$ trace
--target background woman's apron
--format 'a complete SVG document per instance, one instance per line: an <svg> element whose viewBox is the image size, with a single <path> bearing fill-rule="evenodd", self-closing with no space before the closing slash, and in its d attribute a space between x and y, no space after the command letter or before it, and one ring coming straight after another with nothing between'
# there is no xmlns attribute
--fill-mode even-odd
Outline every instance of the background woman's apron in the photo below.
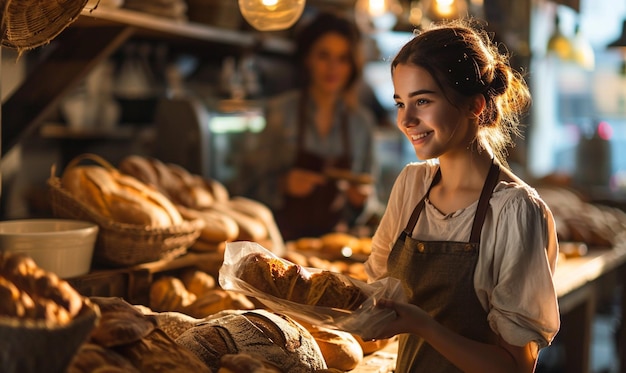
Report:
<svg viewBox="0 0 626 373"><path fill-rule="evenodd" d="M285 240L292 240L302 237L311 237L320 236L333 230L342 217L345 202L338 199L344 198L335 181L330 179L326 184L320 185L309 195L303 197L285 196L284 207L275 213L275 218ZM293 167L309 170L320 173L326 168L330 167L350 170L352 162L351 155L351 147L348 128L347 113L342 116L341 129L343 153L338 157L323 157L305 150L306 118L306 96L300 99L296 159Z"/></svg>
<svg viewBox="0 0 626 373"><path fill-rule="evenodd" d="M400 279L404 287L409 302L418 306L427 312L442 325L470 339L485 343L495 343L496 339L488 324L487 313L482 307L476 295L473 278L478 258L480 235L489 206L489 200L493 190L498 181L500 166L494 161L484 184L474 219L469 242L435 241L420 241L411 237L413 231L431 188L440 180L442 173L438 170L426 194L416 206L406 227L395 243L388 259L389 276ZM412 372L461 372L421 338L415 335L400 335L397 373Z"/></svg>

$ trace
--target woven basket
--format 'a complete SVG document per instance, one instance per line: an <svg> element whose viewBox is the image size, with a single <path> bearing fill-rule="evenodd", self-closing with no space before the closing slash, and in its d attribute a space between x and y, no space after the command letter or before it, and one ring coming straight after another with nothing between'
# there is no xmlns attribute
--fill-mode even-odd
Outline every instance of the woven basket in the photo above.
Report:
<svg viewBox="0 0 626 373"><path fill-rule="evenodd" d="M29 320L0 316L0 371L4 373L37 373L42 372L63 373L80 347L86 340L100 318L100 312L98 307L85 298L82 309L69 324L61 326L47 324L42 320Z"/></svg>
<svg viewBox="0 0 626 373"><path fill-rule="evenodd" d="M47 182L50 193L50 200L53 214L57 217L84 220L93 222L99 226L99 231L94 250L94 262L117 267L124 267L161 260L169 260L186 253L188 248L197 240L204 225L203 219L188 220L178 225L165 228L141 226L117 222L103 215L90 206L77 199L70 193L62 187L60 178L54 176L54 167L51 175ZM100 157L90 154L84 154L71 161L66 170L74 166L83 159L91 159L109 169L114 168Z"/></svg>
<svg viewBox="0 0 626 373"><path fill-rule="evenodd" d="M0 9L2 13L2 45L11 48L21 50L33 49L49 42L60 33L76 19L89 0L0 0Z"/></svg>

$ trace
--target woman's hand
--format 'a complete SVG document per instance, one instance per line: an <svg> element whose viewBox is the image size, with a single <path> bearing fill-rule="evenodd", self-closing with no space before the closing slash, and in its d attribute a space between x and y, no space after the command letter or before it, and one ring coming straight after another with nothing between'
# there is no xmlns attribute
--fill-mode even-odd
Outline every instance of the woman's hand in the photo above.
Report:
<svg viewBox="0 0 626 373"><path fill-rule="evenodd" d="M294 168L287 173L285 182L286 194L292 196L299 197L303 197L311 194L316 187L325 183L327 180L325 176L321 174L306 170L297 168Z"/></svg>
<svg viewBox="0 0 626 373"><path fill-rule="evenodd" d="M398 334L410 333L419 334L419 326L432 318L427 313L417 306L409 303L397 302L387 299L380 299L377 303L377 307L382 308L393 309L396 314L396 318L385 326L378 336L374 336L374 339L385 339L390 338Z"/></svg>
<svg viewBox="0 0 626 373"><path fill-rule="evenodd" d="M368 184L349 184L345 192L347 198L350 205L354 207L359 208L363 207L368 198L373 190L373 186Z"/></svg>

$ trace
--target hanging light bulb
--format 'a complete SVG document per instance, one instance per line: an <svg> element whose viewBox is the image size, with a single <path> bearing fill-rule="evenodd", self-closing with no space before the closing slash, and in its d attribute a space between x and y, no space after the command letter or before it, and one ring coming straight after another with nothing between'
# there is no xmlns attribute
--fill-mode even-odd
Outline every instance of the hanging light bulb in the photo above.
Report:
<svg viewBox="0 0 626 373"><path fill-rule="evenodd" d="M306 0L238 0L240 10L245 20L256 29L262 31L274 31L287 29L293 25L300 17L305 7Z"/></svg>
<svg viewBox="0 0 626 373"><path fill-rule="evenodd" d="M357 0L356 5L357 17L360 17L362 23L367 23L362 20L370 21L376 30L389 30L393 28L397 21L397 13L402 12L401 5L395 0ZM365 25L364 30L369 31Z"/></svg>
<svg viewBox="0 0 626 373"><path fill-rule="evenodd" d="M429 21L435 21L447 19L465 18L468 14L468 9L466 0L422 0L423 13Z"/></svg>

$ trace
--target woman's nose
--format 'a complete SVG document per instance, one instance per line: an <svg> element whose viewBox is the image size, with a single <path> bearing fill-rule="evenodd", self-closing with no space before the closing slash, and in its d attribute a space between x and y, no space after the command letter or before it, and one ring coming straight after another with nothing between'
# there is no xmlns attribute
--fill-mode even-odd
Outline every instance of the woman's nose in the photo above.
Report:
<svg viewBox="0 0 626 373"><path fill-rule="evenodd" d="M402 127L408 127L415 126L419 121L416 115L415 116L415 112L409 109L402 110L404 111L398 113L398 124Z"/></svg>

